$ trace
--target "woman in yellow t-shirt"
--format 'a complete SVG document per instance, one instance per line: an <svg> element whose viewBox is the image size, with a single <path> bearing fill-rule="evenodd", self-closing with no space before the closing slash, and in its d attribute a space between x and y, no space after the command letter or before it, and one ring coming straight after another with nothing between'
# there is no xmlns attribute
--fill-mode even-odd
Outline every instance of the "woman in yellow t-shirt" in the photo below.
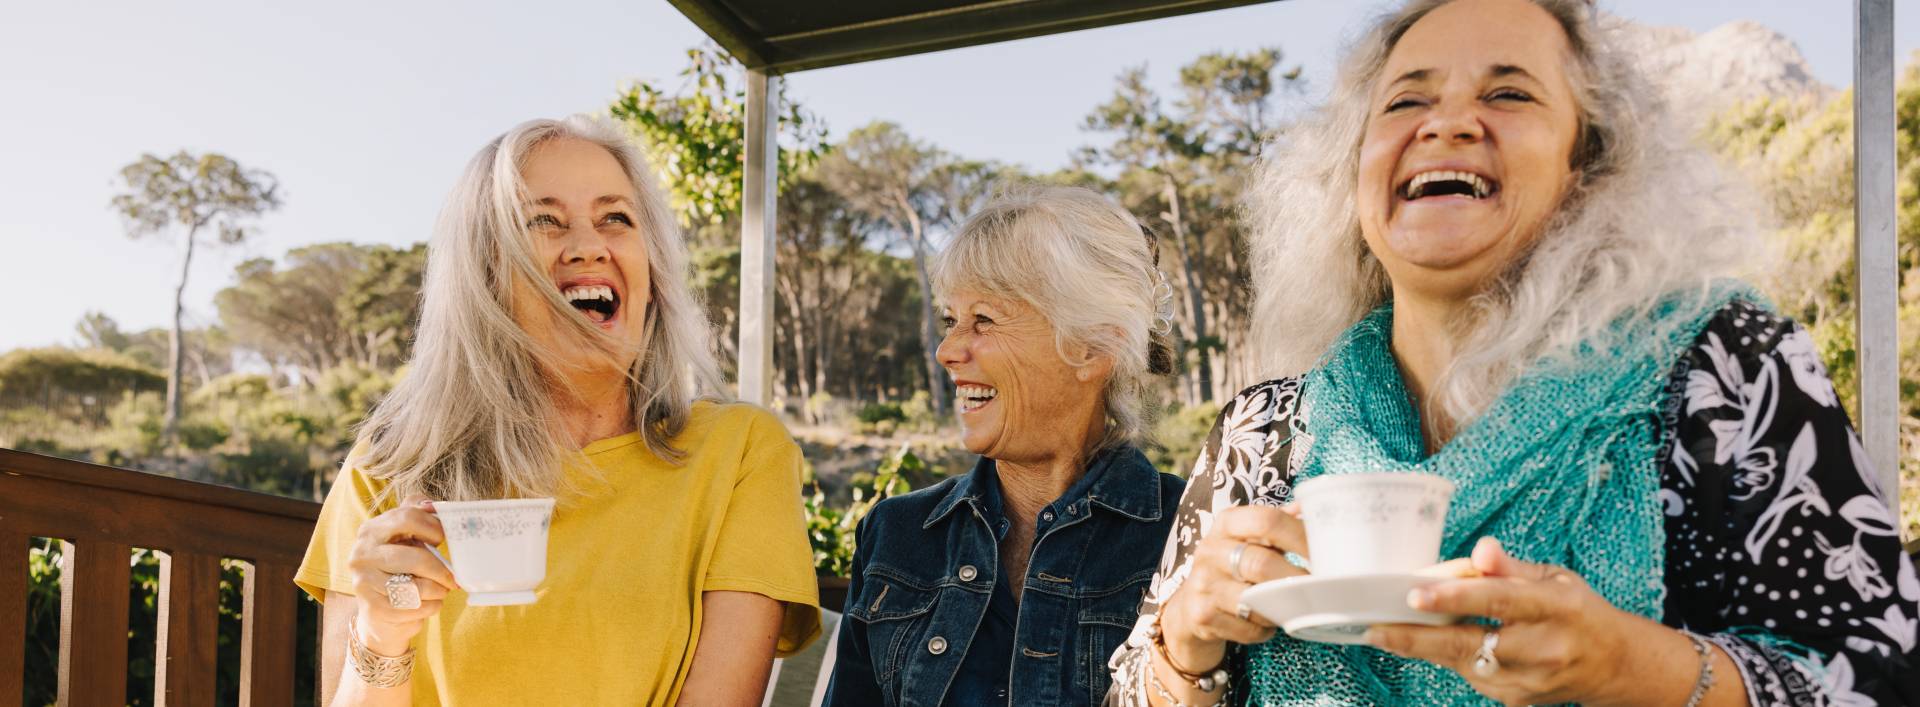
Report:
<svg viewBox="0 0 1920 707"><path fill-rule="evenodd" d="M686 284L688 255L640 153L611 124L578 118L524 122L489 144L471 161L443 211L430 246L420 327L409 372L370 416L325 504L296 582L324 604L323 687L332 705L675 704L759 705L773 656L798 650L818 634L817 596L799 497L800 451L777 420L754 406L713 402L720 389L705 321ZM548 571L533 604L471 607L447 570L422 546L445 542L431 500L557 497L549 535Z"/></svg>

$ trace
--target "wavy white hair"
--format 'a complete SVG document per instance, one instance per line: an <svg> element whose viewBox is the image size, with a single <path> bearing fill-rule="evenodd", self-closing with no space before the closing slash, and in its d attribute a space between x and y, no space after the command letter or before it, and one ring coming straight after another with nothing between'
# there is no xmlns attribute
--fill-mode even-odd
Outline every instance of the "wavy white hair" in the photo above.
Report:
<svg viewBox="0 0 1920 707"><path fill-rule="evenodd" d="M1472 301L1468 313L1454 324L1462 352L1439 381L1432 404L1462 423L1480 414L1529 363L1563 357L1582 341L1619 345L1599 340L1612 322L1646 312L1663 298L1678 295L1704 301L1714 280L1740 273L1758 249L1758 203L1724 174L1719 164L1670 123L1668 109L1629 57L1613 48L1624 21L1599 18L1586 0L1533 0L1560 22L1569 43L1567 74L1578 100L1580 132L1571 160L1578 178L1533 246ZM1358 157L1369 113L1369 94L1397 41L1422 17L1450 0L1416 0L1378 19L1345 56L1328 102L1271 143L1249 189L1247 204L1255 294L1253 337L1269 376L1298 376L1313 367L1343 331L1391 298L1384 266L1365 247L1355 209Z"/></svg>
<svg viewBox="0 0 1920 707"><path fill-rule="evenodd" d="M1114 364L1103 394L1107 424L1099 449L1125 444L1142 445L1150 440L1154 410L1149 401L1154 377L1172 374L1175 363L1171 341L1172 291L1157 268L1157 247L1132 214L1104 195L1079 187L1021 184L1005 186L984 206L968 218L933 264L933 287L942 299L961 288L1025 303L1041 314L1054 328L1056 348L1069 366L1087 363L1072 352L1109 356Z"/></svg>
<svg viewBox="0 0 1920 707"><path fill-rule="evenodd" d="M646 344L627 371L629 398L648 449L672 462L681 456L670 442L685 426L695 399L723 397L720 374L706 343L710 336L703 310L687 285L688 255L675 221L643 155L617 127L601 119L577 116L561 120L535 120L520 124L489 143L470 161L443 208L429 245L421 321L408 372L367 418L350 464L389 483L388 492L396 498L419 492L443 500L560 495L577 489L567 483L564 468L577 454L559 422L555 399L566 392L562 351L592 351L619 361L624 346L579 316L552 284L547 263L537 261L534 242L526 227L527 188L520 170L539 145L555 139L578 139L603 147L620 163L638 194L636 224L647 248L651 297L641 320ZM519 307L546 307L558 342L535 340L514 318L517 297Z"/></svg>

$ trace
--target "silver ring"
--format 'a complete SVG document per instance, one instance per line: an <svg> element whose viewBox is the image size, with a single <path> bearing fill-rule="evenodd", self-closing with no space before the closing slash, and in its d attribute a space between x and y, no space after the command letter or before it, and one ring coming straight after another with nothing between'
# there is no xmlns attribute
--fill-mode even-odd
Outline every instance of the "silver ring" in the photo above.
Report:
<svg viewBox="0 0 1920 707"><path fill-rule="evenodd" d="M1231 550L1228 560L1231 570L1231 576L1236 582L1249 584L1252 583L1242 575L1241 565L1244 553L1250 544L1246 542L1241 542Z"/></svg>
<svg viewBox="0 0 1920 707"><path fill-rule="evenodd" d="M1490 677L1499 670L1500 665L1494 653L1499 640L1498 628L1491 628L1486 631L1482 643L1473 660L1472 669L1475 674L1481 677Z"/></svg>
<svg viewBox="0 0 1920 707"><path fill-rule="evenodd" d="M417 585L412 574L404 573L398 573L389 577L384 586L385 591L390 607L396 610L410 610L419 608L422 603Z"/></svg>
<svg viewBox="0 0 1920 707"><path fill-rule="evenodd" d="M1249 620L1251 612L1251 608L1247 605L1243 603L1239 603L1236 608L1235 614L1240 620L1245 621Z"/></svg>

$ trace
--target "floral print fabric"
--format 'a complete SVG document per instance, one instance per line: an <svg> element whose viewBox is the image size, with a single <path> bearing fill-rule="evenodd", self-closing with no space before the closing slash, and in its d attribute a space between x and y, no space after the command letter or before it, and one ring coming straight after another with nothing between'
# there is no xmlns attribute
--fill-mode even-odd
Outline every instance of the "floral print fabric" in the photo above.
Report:
<svg viewBox="0 0 1920 707"><path fill-rule="evenodd" d="M1891 502L1880 495L1864 452L1804 329L1759 306L1739 300L1722 309L1672 371L1663 428L1668 440L1659 493L1665 517L1665 624L1707 635L1739 665L1751 705L1888 705L1920 703L1920 668L1915 649L1920 620L1920 580L1900 545ZM1236 505L1282 503L1291 497L1291 474L1313 447L1305 422L1313 414L1296 377L1254 385L1226 404L1198 460L1132 637L1113 657L1114 685L1107 704L1147 705L1146 671L1151 650L1145 633L1161 604L1177 590L1190 568L1190 550L1210 528L1215 509Z"/></svg>

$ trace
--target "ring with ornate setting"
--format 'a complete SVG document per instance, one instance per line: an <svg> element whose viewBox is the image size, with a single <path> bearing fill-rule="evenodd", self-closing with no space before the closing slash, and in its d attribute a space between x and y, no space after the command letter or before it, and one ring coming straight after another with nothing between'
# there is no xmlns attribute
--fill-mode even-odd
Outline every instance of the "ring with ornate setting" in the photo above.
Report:
<svg viewBox="0 0 1920 707"><path fill-rule="evenodd" d="M418 587L414 580L413 575L406 573L398 573L389 577L384 586L385 592L391 608L398 610L410 610L420 608L421 602Z"/></svg>
<svg viewBox="0 0 1920 707"><path fill-rule="evenodd" d="M1480 647L1476 653L1472 665L1473 672L1482 677L1490 677L1499 670L1500 665L1494 653L1499 640L1498 628L1491 628L1486 631Z"/></svg>

